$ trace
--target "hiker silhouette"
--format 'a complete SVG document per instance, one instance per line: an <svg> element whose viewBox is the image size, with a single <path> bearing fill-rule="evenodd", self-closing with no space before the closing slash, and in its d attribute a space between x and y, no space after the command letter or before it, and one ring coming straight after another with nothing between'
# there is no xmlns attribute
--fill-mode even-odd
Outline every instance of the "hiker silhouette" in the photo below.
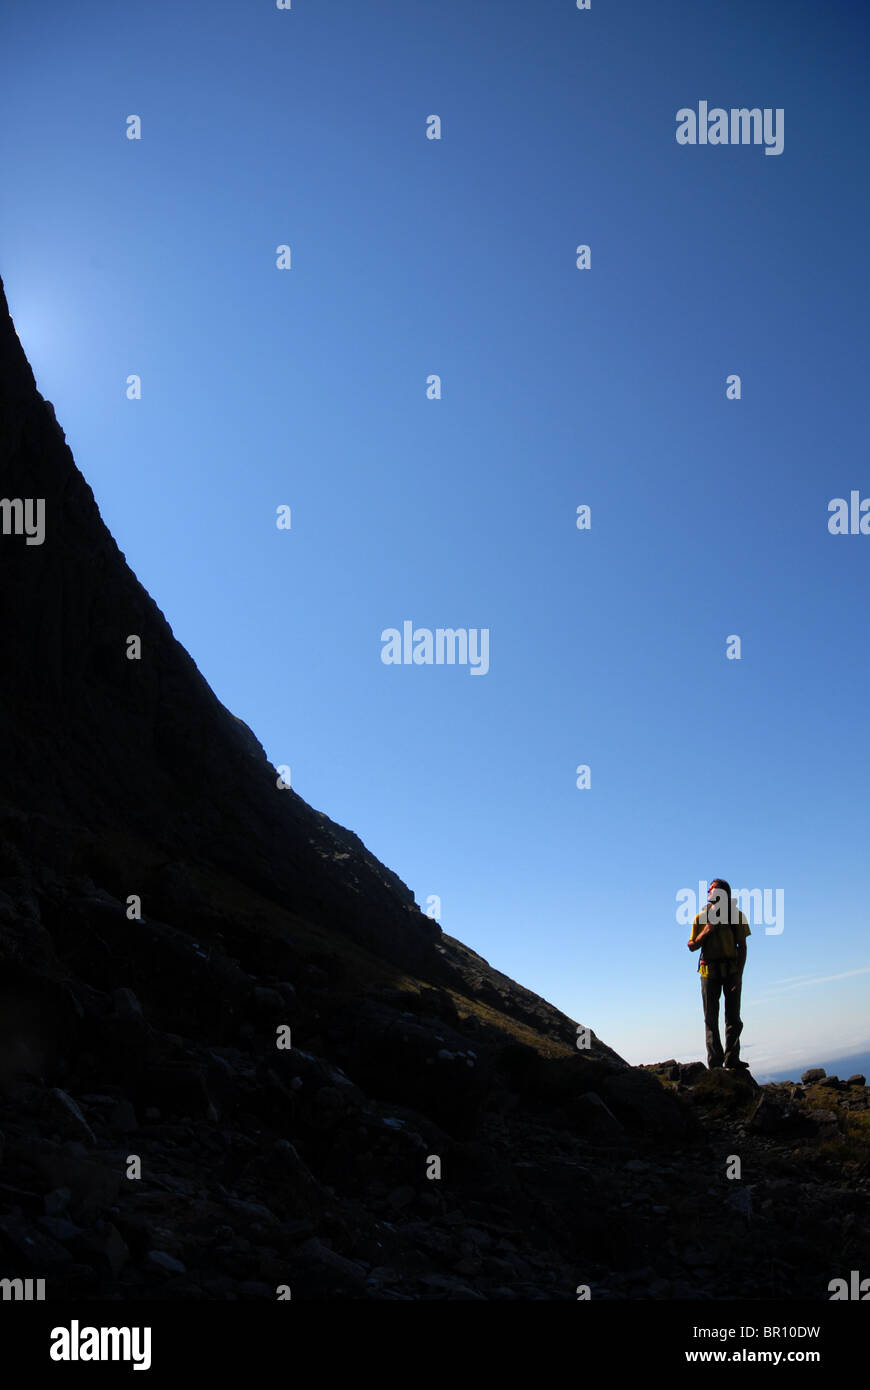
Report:
<svg viewBox="0 0 870 1390"><path fill-rule="evenodd" d="M751 933L749 923L733 899L730 884L723 878L711 880L708 891L708 906L694 917L691 935L687 944L690 951L702 950L698 969L700 974L708 1067L745 1071L748 1065L740 1060L740 1037L744 1026L740 1016L743 972L747 953L746 939ZM724 995L725 1045L723 1050L719 1029L719 1001Z"/></svg>

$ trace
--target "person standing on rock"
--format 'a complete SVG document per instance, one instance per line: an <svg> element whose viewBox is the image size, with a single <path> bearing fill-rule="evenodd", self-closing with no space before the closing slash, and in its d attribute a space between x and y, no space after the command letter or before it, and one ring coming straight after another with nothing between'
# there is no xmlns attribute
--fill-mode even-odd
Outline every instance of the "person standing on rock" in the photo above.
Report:
<svg viewBox="0 0 870 1390"><path fill-rule="evenodd" d="M748 1065L739 1059L739 1041L743 1026L740 1015L742 976L747 954L746 938L751 934L748 920L733 901L729 882L715 878L708 888L708 906L694 917L688 947L690 951L701 949L699 968L706 1036L707 1064L710 1069L725 1067L730 1070L746 1070ZM724 1054L719 1029L719 1000L724 993L725 1043Z"/></svg>

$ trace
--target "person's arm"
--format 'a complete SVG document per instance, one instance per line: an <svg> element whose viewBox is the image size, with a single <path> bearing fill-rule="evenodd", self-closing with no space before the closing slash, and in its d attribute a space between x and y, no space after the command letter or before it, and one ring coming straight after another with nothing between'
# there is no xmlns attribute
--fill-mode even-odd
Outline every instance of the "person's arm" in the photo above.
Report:
<svg viewBox="0 0 870 1390"><path fill-rule="evenodd" d="M692 935L688 942L688 949L693 952L699 949L702 945L704 940L711 930L710 924L704 926L699 932L697 931L699 924L697 920L693 924Z"/></svg>

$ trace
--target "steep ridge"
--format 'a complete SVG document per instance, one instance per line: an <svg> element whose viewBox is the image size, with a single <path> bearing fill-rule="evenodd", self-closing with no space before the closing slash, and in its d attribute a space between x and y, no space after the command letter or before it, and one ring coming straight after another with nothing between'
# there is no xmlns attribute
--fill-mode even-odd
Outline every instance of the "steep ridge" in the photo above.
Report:
<svg viewBox="0 0 870 1390"><path fill-rule="evenodd" d="M768 1199L763 1259L746 1212L728 1205L722 1158L740 1125L763 1145L793 1142L797 1095L761 1111L753 1083L708 1073L715 1104L694 1075L632 1068L595 1036L578 1050L576 1023L496 970L422 914L407 887L352 834L284 789L253 733L220 703L120 554L25 358L0 287L0 626L4 655L0 712L0 1277L46 1277L49 1297L270 1298L287 1285L295 1298L572 1298L581 1282L603 1297L760 1296L771 1291L771 1239L797 1295L820 1296L820 1276L866 1229L866 1155L859 1127L868 1092L856 1083L838 1098L834 1123L806 1123L816 1167L776 1179ZM841 1195L792 1250L794 1185L808 1181L813 1211ZM26 499L45 500L43 544L13 533ZM707 1261L698 1212L722 1248ZM141 639L141 660L126 659L129 636Z"/></svg>

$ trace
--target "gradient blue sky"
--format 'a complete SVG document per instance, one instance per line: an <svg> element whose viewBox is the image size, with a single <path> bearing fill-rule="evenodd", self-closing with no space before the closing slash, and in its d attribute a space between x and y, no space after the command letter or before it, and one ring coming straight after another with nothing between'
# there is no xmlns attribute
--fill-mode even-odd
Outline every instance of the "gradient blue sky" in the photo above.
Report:
<svg viewBox="0 0 870 1390"><path fill-rule="evenodd" d="M0 149L4 171L0 266L20 337L115 539L220 698L248 722L304 799L353 829L418 895L440 895L444 929L596 1031L631 1062L704 1055L696 959L676 918L676 893L720 873L737 886L785 891L784 931L754 926L744 987L744 1055L757 1074L869 1048L870 938L861 885L868 848L868 537L828 534L828 500L870 490L867 462L867 10L857 3L594 3L582 13L569 0L293 3L50 3L5 13L0 30ZM490 629L491 670L383 665L380 632L407 619L422 626ZM785 148L678 146L675 112L698 104L785 108ZM725 377L742 375L743 400L725 400ZM592 270L575 269L576 244L592 245ZM142 401L125 399L128 374L142 375ZM443 400L426 400L428 374L442 375ZM592 506L592 530L575 529L578 504ZM724 659L730 633L742 636L742 660ZM280 243L292 246L292 271L274 267ZM429 114L442 116L443 139L425 139ZM142 141L124 138L131 113L142 117ZM591 789L575 788L577 764L591 765ZM290 532L274 525L279 504L293 508Z"/></svg>

